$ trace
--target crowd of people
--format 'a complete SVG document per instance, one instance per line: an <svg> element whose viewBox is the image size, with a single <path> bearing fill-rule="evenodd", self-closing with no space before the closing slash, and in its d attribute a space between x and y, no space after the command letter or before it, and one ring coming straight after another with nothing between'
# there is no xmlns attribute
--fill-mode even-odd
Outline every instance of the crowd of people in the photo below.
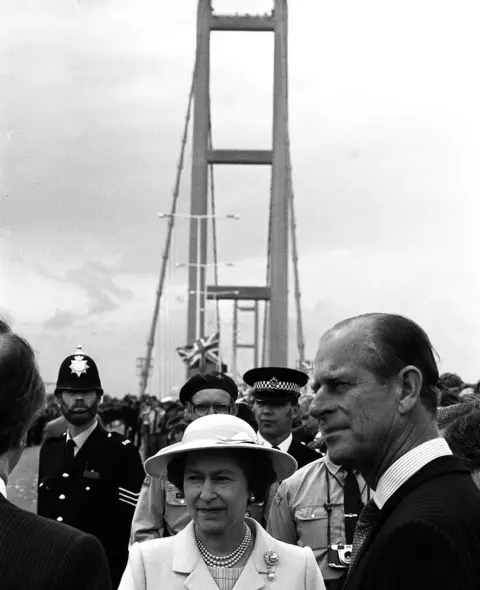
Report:
<svg viewBox="0 0 480 590"><path fill-rule="evenodd" d="M439 375L433 347L426 333L413 320L393 314L367 314L339 322L320 338L312 375L284 367L256 367L244 373L241 388L228 375L215 371L194 373L182 386L178 400L126 395L122 400L105 397L96 361L79 349L61 362L54 394L48 400L30 345L0 320L0 585L1 589L74 589L167 590L241 590L267 588L286 590L436 590L440 588L472 590L480 587L480 384L465 384L457 374ZM26 445L41 442L38 481L38 515L22 511L6 499L6 484Z"/></svg>

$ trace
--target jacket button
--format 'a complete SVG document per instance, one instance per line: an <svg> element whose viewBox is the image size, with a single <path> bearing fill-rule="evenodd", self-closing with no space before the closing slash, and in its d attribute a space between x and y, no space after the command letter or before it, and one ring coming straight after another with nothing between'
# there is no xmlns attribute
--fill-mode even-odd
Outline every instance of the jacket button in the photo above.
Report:
<svg viewBox="0 0 480 590"><path fill-rule="evenodd" d="M88 487L87 485L85 489L87 490L85 491L87 491L91 490L90 489L89 485Z"/></svg>
<svg viewBox="0 0 480 590"><path fill-rule="evenodd" d="M63 494L62 493L59 497L60 500L64 500L66 496Z"/></svg>
<svg viewBox="0 0 480 590"><path fill-rule="evenodd" d="M63 522L63 519L60 515L57 519L57 521L62 522Z"/></svg>
<svg viewBox="0 0 480 590"><path fill-rule="evenodd" d="M69 474L68 473L64 473L61 475L65 478L68 478L69 476Z"/></svg>

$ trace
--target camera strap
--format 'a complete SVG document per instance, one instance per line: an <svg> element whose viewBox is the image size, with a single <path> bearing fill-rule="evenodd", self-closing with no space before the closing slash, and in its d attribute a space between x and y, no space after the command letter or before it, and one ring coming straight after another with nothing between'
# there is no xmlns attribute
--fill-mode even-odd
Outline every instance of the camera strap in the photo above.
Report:
<svg viewBox="0 0 480 590"><path fill-rule="evenodd" d="M330 483L330 477L336 480L339 485L344 491L344 520L346 540L346 544L352 544L353 540L353 535L358 517L364 505L362 498L363 493L367 487L367 503L370 499L370 490L365 483L364 488L360 491L358 483L353 472L347 470L347 477L343 485L334 474L331 473L325 463L326 480L327 486L327 501L324 505L327 515L327 546L331 546L331 527L332 509ZM348 491L347 480L351 473L351 478L355 478L355 481L358 492L354 491L354 495L350 496L351 492ZM353 480L349 481L353 489ZM347 501L347 493L350 494ZM355 506L352 505L355 500Z"/></svg>

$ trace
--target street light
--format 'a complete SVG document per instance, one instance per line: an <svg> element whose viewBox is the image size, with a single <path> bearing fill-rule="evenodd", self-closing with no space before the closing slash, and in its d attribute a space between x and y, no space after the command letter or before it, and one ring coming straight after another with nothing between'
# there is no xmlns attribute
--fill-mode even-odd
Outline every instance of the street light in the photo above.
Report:
<svg viewBox="0 0 480 590"><path fill-rule="evenodd" d="M207 263L203 264L191 263L177 263L174 265L178 268L193 267L198 267L196 266L203 267L218 266L235 267L236 265L235 263L231 262L221 262L217 263Z"/></svg>
<svg viewBox="0 0 480 590"><path fill-rule="evenodd" d="M200 297L201 295L205 296L201 289L201 275L202 275L205 283L205 277L204 273L207 265L200 262L201 256L201 220L214 219L223 219L240 220L240 214L232 213L222 215L204 214L197 215L195 214L169 213L161 212L157 214L160 219L177 217L181 219L196 219L197 233L197 242L196 263L189 263L188 266L192 267L196 267L195 278L196 276L196 293L195 297L196 305L196 322L195 331L197 340L200 336L200 311L204 309L200 301Z"/></svg>
<svg viewBox="0 0 480 590"><path fill-rule="evenodd" d="M175 214L160 212L158 214L158 218L165 218L178 217L184 219L189 219L193 218L200 219L230 219L239 220L241 215L235 214L213 215L211 214L200 215L188 214Z"/></svg>

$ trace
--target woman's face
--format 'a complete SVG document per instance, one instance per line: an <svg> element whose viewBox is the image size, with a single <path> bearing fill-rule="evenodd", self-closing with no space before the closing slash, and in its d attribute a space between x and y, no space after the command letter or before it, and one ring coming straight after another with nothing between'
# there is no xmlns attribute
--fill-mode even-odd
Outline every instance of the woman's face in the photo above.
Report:
<svg viewBox="0 0 480 590"><path fill-rule="evenodd" d="M184 493L189 512L197 526L205 533L217 534L225 532L234 528L243 522L249 495L248 483L245 475L235 458L235 454L228 451L215 451L188 452L184 476Z"/></svg>

